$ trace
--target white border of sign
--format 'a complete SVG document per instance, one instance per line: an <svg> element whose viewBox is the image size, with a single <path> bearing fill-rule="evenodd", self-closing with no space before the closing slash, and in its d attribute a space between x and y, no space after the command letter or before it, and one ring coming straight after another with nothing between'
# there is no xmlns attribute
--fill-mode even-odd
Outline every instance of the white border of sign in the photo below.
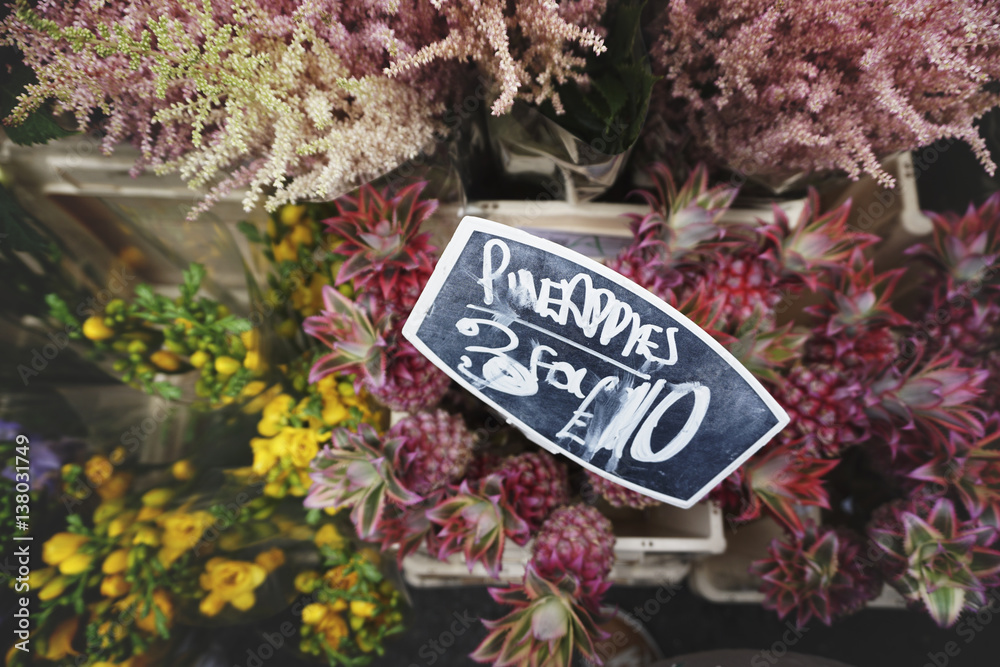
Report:
<svg viewBox="0 0 1000 667"><path fill-rule="evenodd" d="M583 467L631 490L681 508L689 508L699 501L786 426L790 420L786 412L747 369L715 340L681 313L651 293L609 268L577 252L518 229L482 218L466 216L461 222L443 253L403 328L403 335L424 355L456 381L505 417L508 424L513 424L531 440L552 453L566 456ZM661 310L703 341L742 376L778 419L778 423L726 468L688 500L671 497L643 487L616 476L575 456L535 431L477 389L455 370L446 364L417 337L418 330L472 235L476 230L536 247L573 262L612 281Z"/></svg>

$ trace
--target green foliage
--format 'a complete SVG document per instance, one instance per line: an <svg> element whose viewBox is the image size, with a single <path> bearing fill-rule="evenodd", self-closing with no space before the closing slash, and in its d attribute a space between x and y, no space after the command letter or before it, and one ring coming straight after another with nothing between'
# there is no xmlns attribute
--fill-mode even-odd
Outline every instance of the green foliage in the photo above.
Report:
<svg viewBox="0 0 1000 667"><path fill-rule="evenodd" d="M589 91L571 81L556 89L566 113L559 115L549 100L540 105L540 111L584 141L593 145L598 139L605 146L600 152L610 155L624 152L636 141L645 119L653 86L658 78L652 74L640 31L644 1L626 0L609 9L604 22L608 29L607 52L599 56L589 54L584 72L589 76Z"/></svg>
<svg viewBox="0 0 1000 667"><path fill-rule="evenodd" d="M27 86L37 83L37 79L31 69L22 64L17 50L5 46L0 51L0 68L5 69L5 76L0 86L0 118L3 122L4 131L13 142L20 145L44 144L51 140L76 134L64 129L55 123L48 108L44 107L31 111L22 122L17 124L7 124L6 120L18 103L18 98L25 90Z"/></svg>

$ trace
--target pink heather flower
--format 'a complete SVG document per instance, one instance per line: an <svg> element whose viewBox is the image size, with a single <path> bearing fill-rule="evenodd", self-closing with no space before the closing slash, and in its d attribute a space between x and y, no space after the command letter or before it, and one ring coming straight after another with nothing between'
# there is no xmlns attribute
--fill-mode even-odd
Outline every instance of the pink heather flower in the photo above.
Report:
<svg viewBox="0 0 1000 667"><path fill-rule="evenodd" d="M982 0L877 0L865 3L828 0L672 0L657 22L658 36L651 50L654 72L664 77L650 113L687 130L696 156L746 173L776 180L803 171L844 170L853 180L866 172L888 186L894 182L877 161L887 154L953 138L968 142L990 174L996 169L973 123L1000 100L986 85L1000 78L1000 31L996 3Z"/></svg>
<svg viewBox="0 0 1000 667"><path fill-rule="evenodd" d="M191 218L240 187L248 190L242 202L248 210L265 194L268 211L300 199L331 199L415 156L441 133L444 111L459 100L469 74L462 61L473 60L495 79L501 94L493 110L506 111L517 94L537 102L553 95L553 85L579 75L583 49L601 52L605 46L595 30L573 22L595 22L604 9L604 0L557 4L553 1L425 2L418 0L370 0L344 3L331 0L181 3L137 2L60 2L41 0L33 7L20 3L2 24L1 44L17 46L39 80L22 97L7 122L18 122L47 99L55 100L56 110L75 114L82 129L102 131L104 152L110 154L118 143L129 140L142 154L132 171L177 172L191 187L208 191Z"/></svg>

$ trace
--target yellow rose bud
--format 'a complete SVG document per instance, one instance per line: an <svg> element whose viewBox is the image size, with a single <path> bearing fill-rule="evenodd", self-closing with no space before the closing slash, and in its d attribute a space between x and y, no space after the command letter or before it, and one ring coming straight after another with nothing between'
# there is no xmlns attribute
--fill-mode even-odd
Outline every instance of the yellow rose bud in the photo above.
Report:
<svg viewBox="0 0 1000 667"><path fill-rule="evenodd" d="M364 618L370 618L374 615L376 607L375 603L367 601L355 600L350 601L350 611L352 615Z"/></svg>
<svg viewBox="0 0 1000 667"><path fill-rule="evenodd" d="M174 353L164 350L159 350L150 355L150 361L156 366L162 370L169 372L177 371L180 367L180 358Z"/></svg>
<svg viewBox="0 0 1000 667"><path fill-rule="evenodd" d="M138 529L132 541L132 545L138 545L159 546L160 542L159 532L153 528L144 526Z"/></svg>
<svg viewBox="0 0 1000 667"><path fill-rule="evenodd" d="M111 598L121 597L130 591L130 585L126 580L124 576L120 574L116 574L104 578L101 583L100 588L101 595Z"/></svg>
<svg viewBox="0 0 1000 667"><path fill-rule="evenodd" d="M142 504L148 507L162 507L171 501L174 495L174 491L166 488L155 488L146 492L142 497Z"/></svg>
<svg viewBox="0 0 1000 667"><path fill-rule="evenodd" d="M311 603L302 610L302 622L309 625L317 625L321 622L328 612L328 608L326 605L318 603Z"/></svg>
<svg viewBox="0 0 1000 667"><path fill-rule="evenodd" d="M237 372L241 366L240 362L228 356L217 357L214 363L214 367L217 373L226 376L231 375Z"/></svg>
<svg viewBox="0 0 1000 667"><path fill-rule="evenodd" d="M183 459L174 463L171 467L171 473L176 480L180 481L190 481L195 475L196 469L192 462L188 459Z"/></svg>
<svg viewBox="0 0 1000 667"><path fill-rule="evenodd" d="M378 551L370 547L364 547L358 552L361 557L371 563L377 566L381 564L381 556Z"/></svg>
<svg viewBox="0 0 1000 667"><path fill-rule="evenodd" d="M82 330L85 337L91 340L96 341L106 340L114 335L114 331L105 324L102 316L97 315L93 315L86 320L82 326Z"/></svg>
<svg viewBox="0 0 1000 667"><path fill-rule="evenodd" d="M313 241L313 237L311 229L306 225L302 225L294 228L289 236L292 244L297 246L300 245L310 245Z"/></svg>
<svg viewBox="0 0 1000 667"><path fill-rule="evenodd" d="M161 507L153 507L145 506L140 509L136 519L137 521L142 522L150 521L158 517L163 514L165 510Z"/></svg>
<svg viewBox="0 0 1000 667"><path fill-rule="evenodd" d="M282 498L287 495L284 483L280 480L275 480L266 484L264 488L264 495L274 498Z"/></svg>
<svg viewBox="0 0 1000 667"><path fill-rule="evenodd" d="M251 397L256 396L266 389L266 383L259 380L255 380L246 384L240 394L241 397Z"/></svg>
<svg viewBox="0 0 1000 667"><path fill-rule="evenodd" d="M114 538L124 534L131 526L134 522L137 514L135 511L128 511L121 514L110 521L108 527L108 536Z"/></svg>
<svg viewBox="0 0 1000 667"><path fill-rule="evenodd" d="M255 558L255 563L265 569L268 573L272 572L285 563L285 556L283 551L276 547L260 553Z"/></svg>
<svg viewBox="0 0 1000 667"><path fill-rule="evenodd" d="M88 554L76 553L60 562L58 566L60 573L65 575L70 576L82 573L89 569L93 560L92 556Z"/></svg>
<svg viewBox="0 0 1000 667"><path fill-rule="evenodd" d="M79 622L79 617L73 616L60 623L52 632L49 636L47 644L44 652L40 654L42 658L55 662L63 659L68 655L79 655L79 653L73 649L71 645L78 628Z"/></svg>
<svg viewBox="0 0 1000 667"><path fill-rule="evenodd" d="M297 250L289 238L286 238L279 243L272 246L275 262L279 263L283 261L296 261L297 257Z"/></svg>
<svg viewBox="0 0 1000 667"><path fill-rule="evenodd" d="M119 472L114 474L96 489L98 495L104 500L112 500L122 498L127 492L131 484L132 478L130 473Z"/></svg>
<svg viewBox="0 0 1000 667"><path fill-rule="evenodd" d="M317 532L314 538L314 541L317 547L329 546L336 550L344 549L345 544L345 540L333 524L328 524L323 525Z"/></svg>
<svg viewBox="0 0 1000 667"><path fill-rule="evenodd" d="M360 631L364 624L365 620L364 618L354 615L349 616L349 622L351 629L356 632Z"/></svg>
<svg viewBox="0 0 1000 667"><path fill-rule="evenodd" d="M211 358L207 352L200 350L192 354L189 360L192 366L196 368L202 368Z"/></svg>
<svg viewBox="0 0 1000 667"><path fill-rule="evenodd" d="M300 223L305 215L306 209L306 205L284 205L279 212L279 220L286 226L292 226Z"/></svg>
<svg viewBox="0 0 1000 667"><path fill-rule="evenodd" d="M78 549L89 541L89 536L66 532L61 532L54 535L44 544L42 557L44 562L50 565L58 565L77 553Z"/></svg>
<svg viewBox="0 0 1000 667"><path fill-rule="evenodd" d="M167 629L171 626L173 621L174 611L171 597L164 589L155 589L152 596L153 603L158 608L165 618ZM150 634L158 634L156 626L156 617L154 609L150 608L149 612L146 616L136 619L135 623L136 627Z"/></svg>
<svg viewBox="0 0 1000 667"><path fill-rule="evenodd" d="M84 473L87 478L93 485L98 486L106 482L112 476L115 467L107 457L100 455L94 455L84 464Z"/></svg>
<svg viewBox="0 0 1000 667"><path fill-rule="evenodd" d="M341 598L337 598L332 604L333 611L338 612L343 611L347 609L348 605L347 601Z"/></svg>
<svg viewBox="0 0 1000 667"><path fill-rule="evenodd" d="M298 592L306 594L313 592L320 582L320 574L315 571L309 570L298 573L294 580L294 587Z"/></svg>
<svg viewBox="0 0 1000 667"><path fill-rule="evenodd" d="M359 635L356 639L358 646L363 652L368 653L374 650L375 646L374 641L364 635Z"/></svg>
<svg viewBox="0 0 1000 667"><path fill-rule="evenodd" d="M247 352L243 362L244 367L251 371L263 370L266 367L262 360L259 352L255 350L252 350Z"/></svg>
<svg viewBox="0 0 1000 667"><path fill-rule="evenodd" d="M240 339L247 351L252 350L258 347L260 340L260 335L258 329L250 329L239 334Z"/></svg>
<svg viewBox="0 0 1000 667"><path fill-rule="evenodd" d="M56 568L52 567L47 567L33 570L29 573L27 582L28 584L29 590L36 590L40 589L52 579L56 573Z"/></svg>
<svg viewBox="0 0 1000 667"><path fill-rule="evenodd" d="M128 557L128 550L124 549L117 549L109 554L105 559L102 565L102 572L109 575L121 573L127 569Z"/></svg>
<svg viewBox="0 0 1000 667"><path fill-rule="evenodd" d="M68 583L68 579L61 575L56 577L43 586L38 595L40 600L45 601L56 598L63 593Z"/></svg>
<svg viewBox="0 0 1000 667"><path fill-rule="evenodd" d="M95 524L100 524L109 521L122 512L124 508L124 501L121 499L115 499L102 502L94 511L93 518Z"/></svg>

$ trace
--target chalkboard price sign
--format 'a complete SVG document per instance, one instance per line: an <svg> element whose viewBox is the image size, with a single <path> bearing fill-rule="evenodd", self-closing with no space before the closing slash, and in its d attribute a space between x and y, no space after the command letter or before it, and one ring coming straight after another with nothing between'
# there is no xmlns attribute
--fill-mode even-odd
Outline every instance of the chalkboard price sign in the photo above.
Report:
<svg viewBox="0 0 1000 667"><path fill-rule="evenodd" d="M445 372L504 416L534 442L624 486L680 508L693 505L787 424L788 416L757 380L714 339L676 310L617 273L577 253L531 234L480 218L466 217L458 228L403 329L404 336Z"/></svg>

